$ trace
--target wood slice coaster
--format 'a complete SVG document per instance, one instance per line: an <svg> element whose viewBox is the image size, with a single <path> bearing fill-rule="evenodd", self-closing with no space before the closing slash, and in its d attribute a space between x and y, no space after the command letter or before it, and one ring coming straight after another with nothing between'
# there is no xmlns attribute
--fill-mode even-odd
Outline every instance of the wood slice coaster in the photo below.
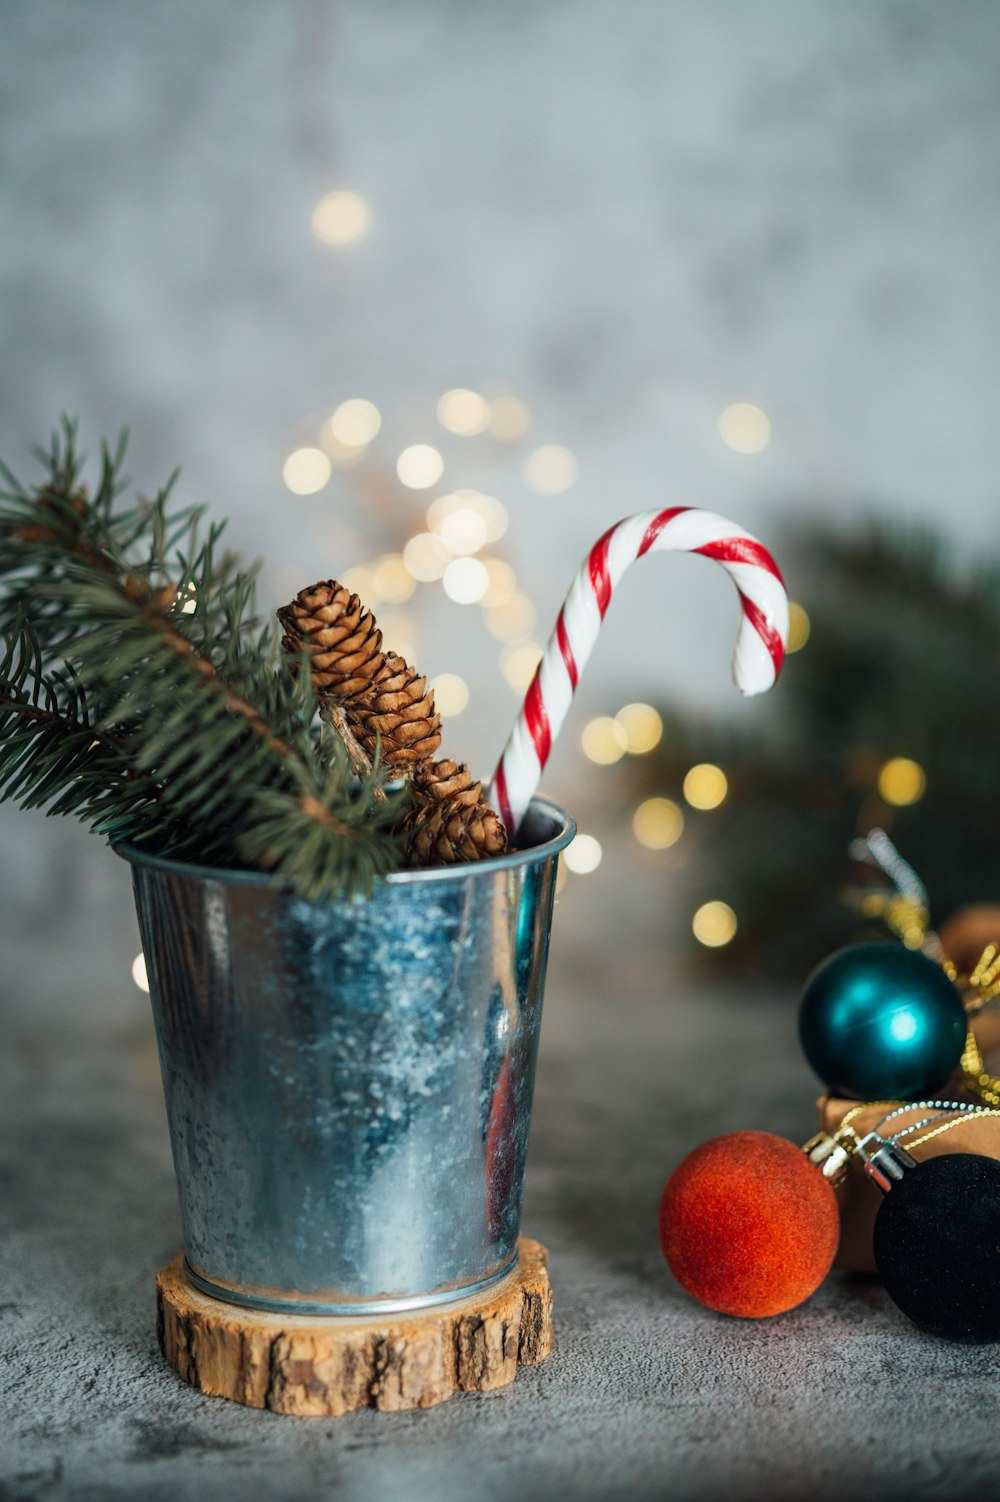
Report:
<svg viewBox="0 0 1000 1502"><path fill-rule="evenodd" d="M491 1391L513 1382L518 1366L537 1364L548 1356L553 1343L552 1300L545 1247L533 1240L520 1239L518 1265L504 1282L477 1296L414 1314L358 1320L257 1312L211 1298L190 1285L183 1271L183 1254L178 1254L157 1273L158 1339L169 1365L186 1381L203 1392L284 1414L303 1416L337 1416L362 1407L394 1411L433 1406L459 1391Z"/></svg>

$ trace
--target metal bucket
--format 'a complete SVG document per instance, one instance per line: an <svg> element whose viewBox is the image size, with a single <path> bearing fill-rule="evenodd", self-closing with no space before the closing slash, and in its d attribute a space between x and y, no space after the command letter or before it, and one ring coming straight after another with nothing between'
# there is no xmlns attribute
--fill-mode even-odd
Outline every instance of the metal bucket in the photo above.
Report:
<svg viewBox="0 0 1000 1502"><path fill-rule="evenodd" d="M544 799L535 799L521 832L523 849L488 862L393 874L377 885L370 899L315 904L273 887L262 875L201 868L118 847L131 866L155 1023L183 1224L188 1275L203 1292L253 1308L311 1314L358 1315L416 1309L476 1293L509 1273L516 1259L530 1115L558 855L576 832L571 817Z"/></svg>

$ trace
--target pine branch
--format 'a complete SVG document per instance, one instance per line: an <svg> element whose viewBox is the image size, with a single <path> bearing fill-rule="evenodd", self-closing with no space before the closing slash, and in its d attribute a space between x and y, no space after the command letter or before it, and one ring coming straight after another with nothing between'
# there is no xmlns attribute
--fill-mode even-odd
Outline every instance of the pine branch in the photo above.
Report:
<svg viewBox="0 0 1000 1502"><path fill-rule="evenodd" d="M48 675L43 671L41 647L27 620L19 615L0 668L0 798L16 797L28 807L45 802L59 780L66 780L58 802L58 812L74 812L93 823L99 823L109 807L108 793L125 781L140 779L141 774L127 764L122 742L98 729L91 720L82 686L74 674ZM142 779L145 785L133 795L146 799L156 794L148 779Z"/></svg>
<svg viewBox="0 0 1000 1502"><path fill-rule="evenodd" d="M212 525L203 536L200 509L169 510L170 483L152 501L121 507L123 446L102 449L100 477L92 500L82 487L73 426L67 423L44 458L48 472L44 484L29 492L6 468L0 506L0 626L9 644L0 675L0 795L77 813L115 837L156 842L160 848L203 861L258 866L310 896L368 889L374 878L398 864L399 840L391 832L400 800L388 798L369 767L356 776L340 743L321 737L315 725L316 703L307 673L298 685L276 670L277 640L256 618L254 573L220 545L221 527Z"/></svg>

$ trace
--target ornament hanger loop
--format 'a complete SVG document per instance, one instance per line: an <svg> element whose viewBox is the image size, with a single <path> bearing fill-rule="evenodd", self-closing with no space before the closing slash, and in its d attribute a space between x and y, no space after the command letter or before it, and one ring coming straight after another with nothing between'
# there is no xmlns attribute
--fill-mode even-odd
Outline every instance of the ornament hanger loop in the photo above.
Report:
<svg viewBox="0 0 1000 1502"><path fill-rule="evenodd" d="M894 1182L898 1182L907 1170L915 1167L917 1162L906 1147L915 1148L955 1126L968 1117L999 1116L1000 1111L975 1103L934 1100L924 1100L901 1105L888 1113L857 1143L856 1152L864 1164L866 1172L883 1192L888 1192ZM892 1120L913 1111L930 1112L889 1134L882 1130ZM902 1140L943 1117L951 1118L924 1135L904 1145Z"/></svg>
<svg viewBox="0 0 1000 1502"><path fill-rule="evenodd" d="M883 828L876 828L851 842L848 853L853 860L873 867L888 879L889 891L857 896L855 900L862 913L879 919L909 949L920 950L948 969L946 958L937 935L930 927L929 895L923 883L912 866L902 856Z"/></svg>
<svg viewBox="0 0 1000 1502"><path fill-rule="evenodd" d="M897 1107L881 1118L862 1143L870 1138L895 1141L921 1128L942 1115L960 1113L967 1114L986 1114L986 1108L976 1102L960 1102L935 1099L925 1099L906 1103ZM913 1111L930 1111L930 1115L901 1127L895 1132L886 1136L882 1129L891 1121Z"/></svg>
<svg viewBox="0 0 1000 1502"><path fill-rule="evenodd" d="M929 902L928 893L913 867L905 861L885 831L880 828L874 828L865 835L852 841L848 851L852 859L873 866L887 877L897 892L918 906L927 909Z"/></svg>

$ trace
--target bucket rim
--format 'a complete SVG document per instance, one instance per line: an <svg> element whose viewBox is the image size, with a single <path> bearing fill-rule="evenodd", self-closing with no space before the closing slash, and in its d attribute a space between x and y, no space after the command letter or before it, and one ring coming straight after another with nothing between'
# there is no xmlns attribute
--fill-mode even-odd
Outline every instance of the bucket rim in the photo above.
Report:
<svg viewBox="0 0 1000 1502"><path fill-rule="evenodd" d="M577 833L577 824L572 815L548 798L536 794L532 799L527 812L547 815L560 826L556 834L543 842L479 861L423 869L394 871L376 879L375 885L403 886L431 882L464 881L476 876L487 877L499 871L510 870L548 860L565 849ZM126 841L111 841L113 852L132 865L196 879L216 881L221 884L280 890L266 872L237 870L176 859L140 849Z"/></svg>

